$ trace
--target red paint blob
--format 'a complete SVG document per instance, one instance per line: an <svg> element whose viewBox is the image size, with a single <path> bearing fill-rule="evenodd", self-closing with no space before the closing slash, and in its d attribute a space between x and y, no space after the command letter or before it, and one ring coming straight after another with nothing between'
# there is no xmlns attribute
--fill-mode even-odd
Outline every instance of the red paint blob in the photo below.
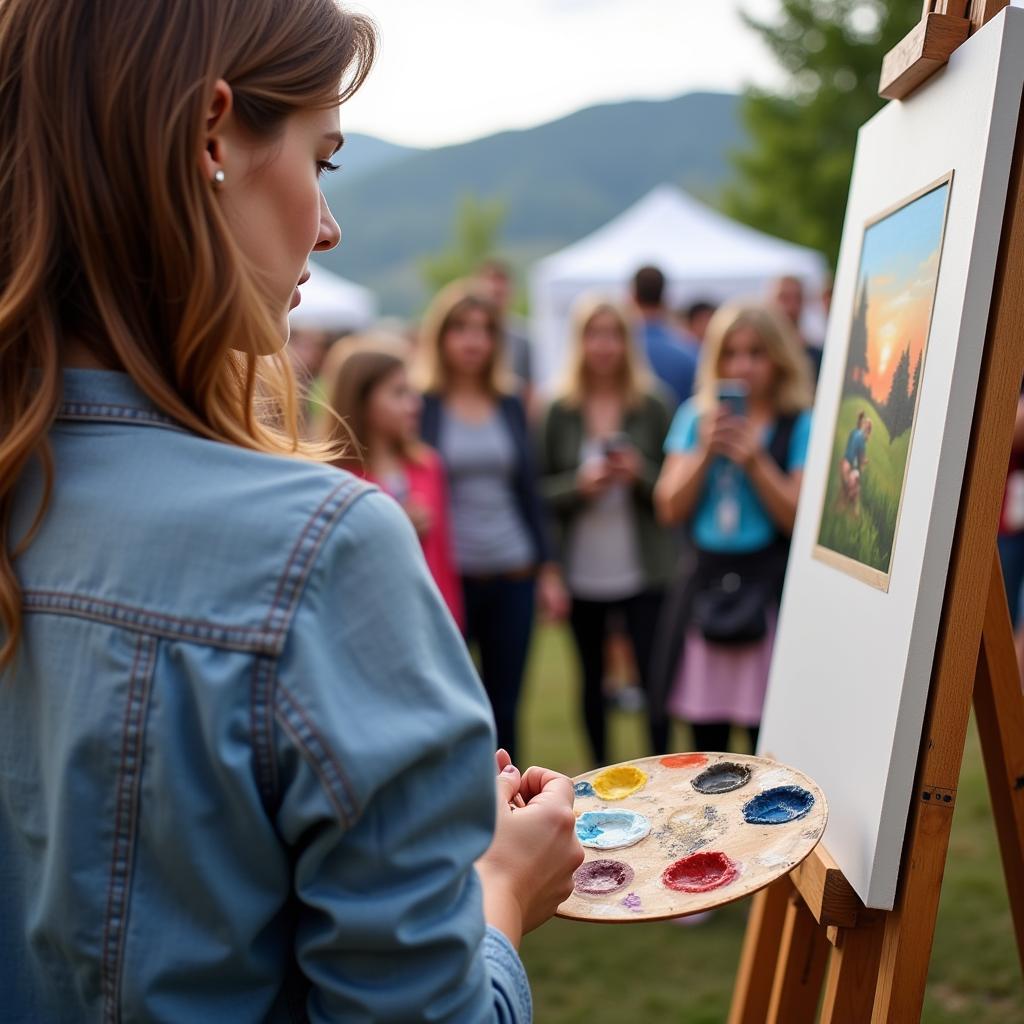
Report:
<svg viewBox="0 0 1024 1024"><path fill-rule="evenodd" d="M739 875L739 866L723 853L717 852L698 852L673 863L662 873L661 880L663 885L672 890L690 893L706 893L727 885L734 881Z"/></svg>
<svg viewBox="0 0 1024 1024"><path fill-rule="evenodd" d="M667 768L686 768L702 766L707 763L707 757L702 754L676 754L661 758L660 763Z"/></svg>

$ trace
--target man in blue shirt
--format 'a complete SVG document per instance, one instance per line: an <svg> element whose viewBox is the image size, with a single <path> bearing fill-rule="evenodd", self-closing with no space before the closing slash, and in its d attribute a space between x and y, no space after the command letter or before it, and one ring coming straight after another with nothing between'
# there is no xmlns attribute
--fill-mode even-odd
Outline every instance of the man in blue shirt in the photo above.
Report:
<svg viewBox="0 0 1024 1024"><path fill-rule="evenodd" d="M698 356L698 346L695 340L684 336L670 324L669 315L664 303L665 275L656 267L646 266L638 270L633 279L633 298L642 320L642 335L647 359L655 375L665 384L678 405L690 398L693 392Z"/></svg>

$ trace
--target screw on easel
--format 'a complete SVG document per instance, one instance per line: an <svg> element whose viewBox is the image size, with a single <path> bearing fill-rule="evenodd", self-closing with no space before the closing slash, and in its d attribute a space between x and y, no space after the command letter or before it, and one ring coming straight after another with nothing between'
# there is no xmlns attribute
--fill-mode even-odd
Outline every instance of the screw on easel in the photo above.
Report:
<svg viewBox="0 0 1024 1024"><path fill-rule="evenodd" d="M1018 776L1015 781L1014 785L1014 789L1017 791L1024 789L1024 776Z"/></svg>

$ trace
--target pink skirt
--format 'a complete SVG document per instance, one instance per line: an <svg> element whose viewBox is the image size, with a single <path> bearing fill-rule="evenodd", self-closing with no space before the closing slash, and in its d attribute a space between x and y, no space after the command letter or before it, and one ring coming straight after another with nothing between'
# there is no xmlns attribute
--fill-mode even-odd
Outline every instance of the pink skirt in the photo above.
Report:
<svg viewBox="0 0 1024 1024"><path fill-rule="evenodd" d="M700 632L691 628L686 633L682 656L667 704L667 710L672 716L688 722L700 724L727 722L743 726L757 726L760 722L767 686L776 627L777 609L770 609L767 614L767 631L765 637L756 643L742 646L726 646L708 643Z"/></svg>

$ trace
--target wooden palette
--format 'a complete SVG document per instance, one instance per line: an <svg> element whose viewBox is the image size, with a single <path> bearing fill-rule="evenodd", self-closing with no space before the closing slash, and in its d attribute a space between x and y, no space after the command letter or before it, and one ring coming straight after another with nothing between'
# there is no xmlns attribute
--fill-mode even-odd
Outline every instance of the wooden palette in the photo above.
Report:
<svg viewBox="0 0 1024 1024"><path fill-rule="evenodd" d="M645 758L582 774L575 779L577 832L584 844L586 859L576 874L576 891L558 908L558 916L575 920L614 923L663 920L698 913L744 898L789 872L811 853L825 830L828 811L824 794L807 775L773 760L746 755L711 753ZM631 821L622 811L640 815L650 823L649 834L628 846L596 849L586 843L634 840L622 823ZM720 786L734 786L727 792L701 793L692 784L709 770ZM749 823L744 810L756 798L760 815L748 810L759 823ZM617 782L622 797L614 800L607 784ZM628 791L641 780L641 773L647 777L632 793ZM770 818L781 818L780 823L760 823Z"/></svg>

